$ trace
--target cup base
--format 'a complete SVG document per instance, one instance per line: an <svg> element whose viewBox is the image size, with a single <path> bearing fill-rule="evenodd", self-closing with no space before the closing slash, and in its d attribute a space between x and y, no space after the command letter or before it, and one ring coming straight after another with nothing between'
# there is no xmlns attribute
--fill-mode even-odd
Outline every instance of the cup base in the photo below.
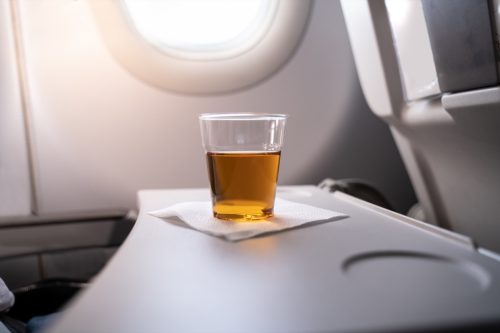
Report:
<svg viewBox="0 0 500 333"><path fill-rule="evenodd" d="M248 200L219 200L214 203L213 210L214 217L225 220L237 222L257 222L262 221L273 216L273 206L272 202Z"/></svg>
<svg viewBox="0 0 500 333"><path fill-rule="evenodd" d="M273 213L270 213L258 215L252 215L246 214L248 215L234 214L226 214L218 213L214 212L213 214L215 218L233 222L262 222L269 218L273 216Z"/></svg>

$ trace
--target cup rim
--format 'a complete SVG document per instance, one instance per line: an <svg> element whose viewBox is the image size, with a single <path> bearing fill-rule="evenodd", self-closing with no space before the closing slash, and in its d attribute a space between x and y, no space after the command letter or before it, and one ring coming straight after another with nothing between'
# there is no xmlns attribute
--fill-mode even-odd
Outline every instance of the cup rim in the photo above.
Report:
<svg viewBox="0 0 500 333"><path fill-rule="evenodd" d="M284 120L290 117L286 114L279 114L257 113L203 113L199 115L199 120L207 121L216 120L220 121L223 120L280 120Z"/></svg>

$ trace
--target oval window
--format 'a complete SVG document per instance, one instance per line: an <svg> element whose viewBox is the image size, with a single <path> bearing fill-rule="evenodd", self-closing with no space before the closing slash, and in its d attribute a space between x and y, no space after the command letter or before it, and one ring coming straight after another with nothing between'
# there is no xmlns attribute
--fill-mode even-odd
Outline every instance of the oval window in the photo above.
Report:
<svg viewBox="0 0 500 333"><path fill-rule="evenodd" d="M264 35L272 21L278 5L278 0L228 0L206 1L200 0L172 0L168 1L148 0L122 0L127 14L138 33L150 43L168 54L184 58L199 59L209 59L229 57L244 52L256 44Z"/></svg>
<svg viewBox="0 0 500 333"><path fill-rule="evenodd" d="M183 93L198 94L207 94L228 92L244 88L263 80L273 74L290 59L299 44L308 22L312 0L132 0L110 1L92 0L91 4L97 24L112 55L122 66L135 76L156 87Z"/></svg>

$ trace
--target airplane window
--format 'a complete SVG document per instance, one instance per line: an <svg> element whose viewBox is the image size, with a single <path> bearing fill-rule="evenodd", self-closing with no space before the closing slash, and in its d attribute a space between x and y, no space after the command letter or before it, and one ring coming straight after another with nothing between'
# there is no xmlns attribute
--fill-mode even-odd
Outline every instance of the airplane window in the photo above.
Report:
<svg viewBox="0 0 500 333"><path fill-rule="evenodd" d="M292 57L305 33L313 0L132 0L110 1L94 0L89 2L93 12L97 26L110 53L119 64L129 72L146 83L161 89L190 94L216 94L234 91L253 85L272 75Z"/></svg>
<svg viewBox="0 0 500 333"><path fill-rule="evenodd" d="M168 1L148 0L122 0L131 22L136 29L146 40L166 53L181 57L206 59L228 57L243 52L257 43L268 28L277 8L278 0L242 0L238 1L230 0L172 0Z"/></svg>

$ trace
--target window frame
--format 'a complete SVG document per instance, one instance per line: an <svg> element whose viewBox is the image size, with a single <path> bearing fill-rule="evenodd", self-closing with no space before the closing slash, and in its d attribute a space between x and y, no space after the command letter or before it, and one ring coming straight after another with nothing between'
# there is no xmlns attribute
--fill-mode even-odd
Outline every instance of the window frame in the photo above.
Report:
<svg viewBox="0 0 500 333"><path fill-rule="evenodd" d="M112 1L92 0L90 4L99 30L109 51L119 64L135 76L147 83L161 89L180 93L195 94L211 94L224 93L242 89L258 83L267 78L277 71L291 58L302 39L307 27L312 6L312 0L288 0L279 2L273 19L266 32L254 46L241 53L232 56L213 59L209 57L204 59L174 56L165 52L154 46L139 34L124 13L122 1Z"/></svg>

